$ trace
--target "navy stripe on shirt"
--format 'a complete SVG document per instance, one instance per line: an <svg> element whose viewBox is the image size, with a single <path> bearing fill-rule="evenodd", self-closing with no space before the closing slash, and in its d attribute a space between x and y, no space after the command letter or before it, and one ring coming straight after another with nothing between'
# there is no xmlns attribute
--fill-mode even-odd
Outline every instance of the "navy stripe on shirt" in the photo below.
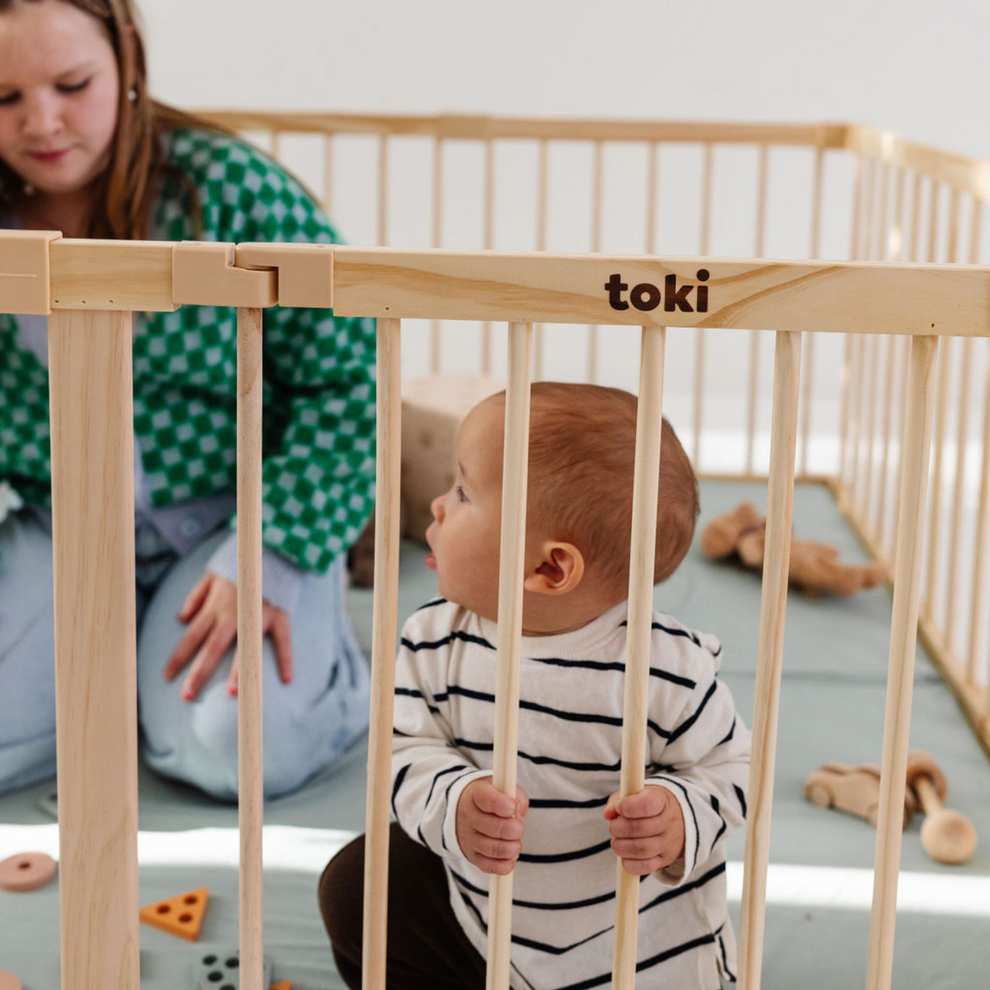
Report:
<svg viewBox="0 0 990 990"><path fill-rule="evenodd" d="M587 809L607 806L608 797L601 797L582 801L562 799L548 799L530 798L529 809Z"/></svg>
<svg viewBox="0 0 990 990"><path fill-rule="evenodd" d="M512 904L514 908L544 911L562 911L577 910L606 902L615 898L615 887L600 895L595 895L578 901L562 902L545 902L529 901L513 898ZM720 864L696 880L665 891L638 910L640 915L658 905L669 901L704 886L725 872L725 864ZM462 889L462 897L468 891L487 899L490 891L478 887L451 869L451 874ZM528 940L527 944L553 954L560 954L574 947L574 945L562 947L550 946ZM605 931L610 930L610 926L590 937L595 937ZM648 877L639 877L640 883L644 882ZM575 945L582 944L585 939Z"/></svg>
<svg viewBox="0 0 990 990"><path fill-rule="evenodd" d="M439 778L455 771L469 769L465 764L459 764L440 771L435 775L431 784L430 789L424 804L424 808L428 807L436 784ZM398 782L395 789L398 790ZM395 811L394 804L393 805L393 811ZM395 818L398 818L397 813Z"/></svg>
<svg viewBox="0 0 990 990"><path fill-rule="evenodd" d="M556 666L603 671L611 671L624 673L625 667L624 663L589 660L568 660L560 658L539 658L527 657L532 662ZM652 666L649 670L649 676L692 689L697 686L695 680Z"/></svg>
<svg viewBox="0 0 990 990"><path fill-rule="evenodd" d="M543 902L527 901L514 898L512 902L514 908L554 911L576 910L614 900L616 894L614 888L603 894L594 896L577 901L565 902ZM488 891L477 887L452 870L451 874L461 886L476 894L488 897Z"/></svg>
<svg viewBox="0 0 990 990"><path fill-rule="evenodd" d="M559 766L578 771L599 772L619 772L621 768L621 761L610 764L574 762L565 761L546 756L534 756L519 750L518 757L538 765L550 765ZM492 752L494 748L493 744L473 741L455 737L452 741L454 745L468 749L487 752Z"/></svg>
<svg viewBox="0 0 990 990"><path fill-rule="evenodd" d="M424 701L427 708L432 714L437 715L441 714L440 710L429 702L423 693L415 689L395 687L395 696L402 697L407 697Z"/></svg>
<svg viewBox="0 0 990 990"><path fill-rule="evenodd" d="M461 631L455 630L447 636L435 641L422 641L416 642L404 637L401 641L402 645L413 652L439 649L457 640L475 644L494 651L496 647L485 638ZM605 671L625 672L625 665L620 663L585 660L567 660L560 658L542 658L526 657L531 662L558 666ZM659 668L651 667L649 671L650 676L692 689L697 686L694 680ZM673 634L688 635L682 632L667 630ZM654 624L654 628L665 628Z"/></svg>
<svg viewBox="0 0 990 990"><path fill-rule="evenodd" d="M686 952L715 942L716 938L714 934L709 933L668 949L650 958L637 962L636 967L636 972L641 973ZM559 990L586 990L611 983L614 975L610 972L573 984L569 984Z"/></svg>
<svg viewBox="0 0 990 990"><path fill-rule="evenodd" d="M534 854L520 853L517 860L521 862L540 863L546 864L573 861L595 855L609 849L611 845L610 839L588 848L553 854Z"/></svg>
<svg viewBox="0 0 990 990"><path fill-rule="evenodd" d="M662 780L665 785L671 784L679 788L683 793L685 798L685 802L691 812L696 840L696 845L694 861L696 866L698 863L698 858L700 854L700 830L696 814L687 789L681 781L665 777Z"/></svg>
<svg viewBox="0 0 990 990"><path fill-rule="evenodd" d="M494 651L495 647L488 641L482 637L456 630L447 636L435 641L423 641L415 643L405 637L401 639L402 646L414 652L439 649L453 641L458 640L481 646Z"/></svg>
<svg viewBox="0 0 990 990"><path fill-rule="evenodd" d="M415 610L417 612L438 606L447 603L447 599L440 596L425 603Z"/></svg>
<svg viewBox="0 0 990 990"><path fill-rule="evenodd" d="M695 712L675 729L669 736L669 743L673 743L678 738L685 733L693 726L700 716L709 701L714 694L717 688L717 683L713 681L701 702Z"/></svg>
<svg viewBox="0 0 990 990"><path fill-rule="evenodd" d="M595 713L573 712L553 708L525 700L520 700L519 709L548 715L562 720L590 724L603 724L621 728L623 723L622 717L608 716ZM468 698L490 704L495 704L495 697L492 693L478 691L454 685L449 685L447 691L434 694L434 701L440 703L448 701L451 695ZM662 739L670 739L671 733L649 719L646 726ZM396 688L396 695L426 700L422 693L413 689ZM440 714L439 710L431 707L427 701L427 708L435 714Z"/></svg>
<svg viewBox="0 0 990 990"><path fill-rule="evenodd" d="M717 744L715 748L724 744L729 741L733 738L737 722L736 716L734 717L730 729L725 737Z"/></svg>
<svg viewBox="0 0 990 990"><path fill-rule="evenodd" d="M651 623L651 629L664 632L671 636L687 638L697 646L701 648L701 643L696 634L689 630L685 629L668 627L655 621ZM628 625L628 621L624 620L620 625L624 627Z"/></svg>
<svg viewBox="0 0 990 990"><path fill-rule="evenodd" d="M412 764L405 764L398 772L395 776L390 801L393 814L397 819L398 816L395 804L395 799L398 792L405 777Z"/></svg>

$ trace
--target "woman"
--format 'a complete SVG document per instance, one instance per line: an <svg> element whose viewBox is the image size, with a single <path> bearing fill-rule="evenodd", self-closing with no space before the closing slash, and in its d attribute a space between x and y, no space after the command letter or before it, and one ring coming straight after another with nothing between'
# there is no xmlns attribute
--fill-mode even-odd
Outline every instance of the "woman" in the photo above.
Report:
<svg viewBox="0 0 990 990"><path fill-rule="evenodd" d="M0 227L60 230L65 237L183 240L334 242L335 231L304 189L267 157L236 138L149 99L144 53L130 0L0 0ZM142 315L135 320L134 383L139 705L145 758L152 767L224 799L236 798L236 538L229 525L235 506L235 311L226 308L184 307L175 313ZM269 797L291 791L339 755L367 725L368 673L342 606L344 556L372 508L374 467L374 336L369 321L337 319L328 311L275 308L265 311L264 613L265 793ZM55 769L47 359L45 318L0 316L0 474L27 504L0 527L0 792L47 778Z"/></svg>

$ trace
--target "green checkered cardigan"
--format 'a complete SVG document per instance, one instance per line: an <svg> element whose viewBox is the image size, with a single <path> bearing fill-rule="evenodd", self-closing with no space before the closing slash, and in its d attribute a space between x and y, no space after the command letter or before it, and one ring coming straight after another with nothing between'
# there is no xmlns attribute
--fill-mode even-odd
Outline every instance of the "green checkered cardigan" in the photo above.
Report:
<svg viewBox="0 0 990 990"><path fill-rule="evenodd" d="M375 427L374 326L371 320L333 317L331 311L274 307L264 312L264 388L263 541L303 569L325 574L334 558L355 540L370 513L373 500ZM233 308L184 306L174 313L143 313L136 318L134 346L134 425L152 507L161 507L235 488L236 402L236 312ZM167 159L195 183L202 211L202 239L227 242L276 241L337 242L333 228L302 187L269 158L238 139L215 133L181 129L170 134ZM0 474L30 503L44 505L50 501L48 373L30 351L18 345L15 319L0 313ZM193 238L186 194L177 180L165 180L155 211L152 239L176 241Z"/></svg>

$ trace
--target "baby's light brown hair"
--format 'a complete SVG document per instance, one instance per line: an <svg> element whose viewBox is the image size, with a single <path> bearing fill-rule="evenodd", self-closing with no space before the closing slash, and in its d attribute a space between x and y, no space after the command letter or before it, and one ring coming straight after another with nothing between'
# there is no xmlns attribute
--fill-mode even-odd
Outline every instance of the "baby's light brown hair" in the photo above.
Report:
<svg viewBox="0 0 990 990"><path fill-rule="evenodd" d="M637 397L621 389L582 384L539 382L532 384L529 468L529 510L551 529L553 538L572 542L584 553L587 563L622 600L628 588L637 407ZM698 483L689 460L671 425L664 419L662 428L654 584L660 583L672 575L687 553L693 537L699 506Z"/></svg>

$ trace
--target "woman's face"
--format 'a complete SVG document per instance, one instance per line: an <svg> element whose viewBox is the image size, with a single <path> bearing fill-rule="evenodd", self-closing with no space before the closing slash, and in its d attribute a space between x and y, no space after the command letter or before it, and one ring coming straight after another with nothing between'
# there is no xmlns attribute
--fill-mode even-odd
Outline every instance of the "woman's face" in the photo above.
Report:
<svg viewBox="0 0 990 990"><path fill-rule="evenodd" d="M58 195L76 193L94 181L108 165L116 126L120 83L118 65L109 37L97 20L62 0L17 3L0 17L0 158L40 193Z"/></svg>

